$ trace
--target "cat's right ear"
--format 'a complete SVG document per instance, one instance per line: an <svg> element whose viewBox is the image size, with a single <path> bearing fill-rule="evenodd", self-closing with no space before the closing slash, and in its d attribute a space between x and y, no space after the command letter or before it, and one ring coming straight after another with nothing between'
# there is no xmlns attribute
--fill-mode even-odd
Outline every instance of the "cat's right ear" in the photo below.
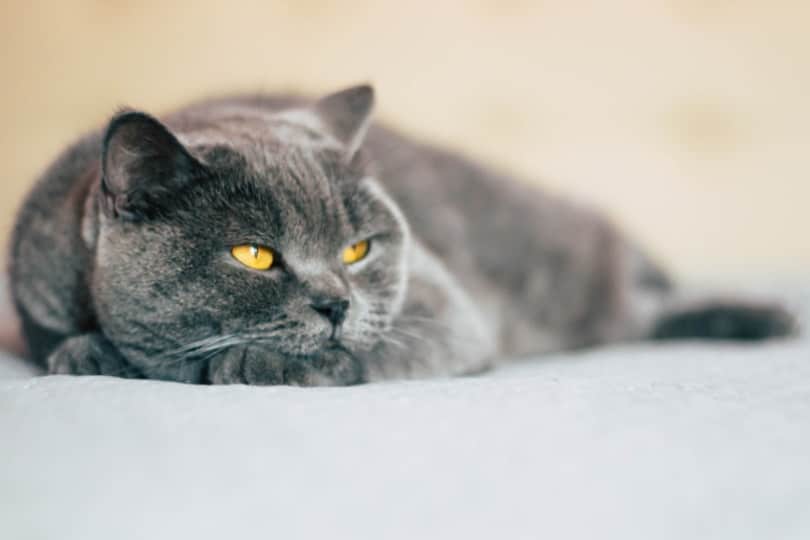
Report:
<svg viewBox="0 0 810 540"><path fill-rule="evenodd" d="M371 121L371 115L374 105L374 91L372 86L366 84L348 88L326 96L317 101L314 106L314 111L322 123L327 129L344 147L347 161L350 161L361 145L364 139Z"/></svg>
<svg viewBox="0 0 810 540"><path fill-rule="evenodd" d="M196 178L202 170L202 166L164 125L149 115L141 112L127 111L116 115L108 126L103 143L101 191L104 210L109 216L137 222L148 217L158 208L168 202L170 197Z"/></svg>

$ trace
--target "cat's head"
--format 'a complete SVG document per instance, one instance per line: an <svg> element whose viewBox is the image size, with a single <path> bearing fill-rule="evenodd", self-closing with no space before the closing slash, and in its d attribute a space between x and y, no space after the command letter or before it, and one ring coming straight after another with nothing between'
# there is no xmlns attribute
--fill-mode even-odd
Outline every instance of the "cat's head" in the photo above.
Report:
<svg viewBox="0 0 810 540"><path fill-rule="evenodd" d="M400 210L372 175L362 147L373 103L373 90L366 85L332 94L314 103L273 111L248 104L222 103L196 109L162 123L141 112L125 112L112 119L105 136L95 218L85 225L84 237L97 253L92 285L99 324L120 349L151 376L178 378L193 363L226 347L250 342L294 357L312 355L337 341L349 350L371 349L400 309L405 294L408 229Z"/></svg>

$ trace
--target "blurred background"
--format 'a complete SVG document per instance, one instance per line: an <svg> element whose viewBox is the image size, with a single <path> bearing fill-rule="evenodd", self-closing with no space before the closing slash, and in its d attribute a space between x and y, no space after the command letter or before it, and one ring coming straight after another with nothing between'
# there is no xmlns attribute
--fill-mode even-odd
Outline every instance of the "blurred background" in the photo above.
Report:
<svg viewBox="0 0 810 540"><path fill-rule="evenodd" d="M374 82L378 92L378 118L414 135L459 149L523 178L603 208L664 262L689 279L752 275L797 277L810 269L810 65L810 3L805 0L505 0L217 2L211 1L5 1L0 8L0 178L0 234L4 245L18 204L35 177L64 146L85 130L99 126L123 104L159 113L201 97L239 91L293 90L315 95L360 81Z"/></svg>

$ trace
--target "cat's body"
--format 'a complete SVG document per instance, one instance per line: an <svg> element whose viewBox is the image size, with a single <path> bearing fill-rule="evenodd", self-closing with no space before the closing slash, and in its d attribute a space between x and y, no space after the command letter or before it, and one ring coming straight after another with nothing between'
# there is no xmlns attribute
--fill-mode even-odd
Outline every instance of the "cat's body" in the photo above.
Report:
<svg viewBox="0 0 810 540"><path fill-rule="evenodd" d="M670 281L604 218L442 150L423 145L378 126L367 127L373 97L368 87L357 87L310 104L292 99L256 96L218 100L195 105L163 118L164 126L137 112L117 116L104 134L92 134L69 149L45 174L22 208L12 246L12 288L31 354L53 372L96 373L215 383L347 384L378 379L478 372L502 358L661 335L765 337L790 331L790 318L778 308L725 305L671 314ZM278 262L265 272L240 267L228 256L228 247L241 244L270 247ZM356 263L340 264L340 250L367 240L368 254Z"/></svg>

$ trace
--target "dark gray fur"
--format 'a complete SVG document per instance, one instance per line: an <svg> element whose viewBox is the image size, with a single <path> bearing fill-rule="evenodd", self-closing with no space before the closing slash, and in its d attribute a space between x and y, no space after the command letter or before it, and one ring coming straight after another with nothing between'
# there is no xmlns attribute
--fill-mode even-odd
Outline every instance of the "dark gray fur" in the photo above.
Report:
<svg viewBox="0 0 810 540"><path fill-rule="evenodd" d="M21 209L12 241L11 286L31 356L54 373L103 374L194 382L319 385L478 372L502 358L650 337L767 337L791 331L791 318L779 308L735 303L675 311L670 280L603 217L455 155L369 123L374 92L362 85L311 103L292 98L257 96L214 100L188 107L158 120L140 112L123 112L115 117L105 131L86 136L63 153L37 183ZM246 269L230 258L230 246L247 243L267 244L280 255L280 263L265 273ZM345 246L365 238L373 239L368 259L348 268L338 257ZM349 302L345 321L337 330L315 305Z"/></svg>

